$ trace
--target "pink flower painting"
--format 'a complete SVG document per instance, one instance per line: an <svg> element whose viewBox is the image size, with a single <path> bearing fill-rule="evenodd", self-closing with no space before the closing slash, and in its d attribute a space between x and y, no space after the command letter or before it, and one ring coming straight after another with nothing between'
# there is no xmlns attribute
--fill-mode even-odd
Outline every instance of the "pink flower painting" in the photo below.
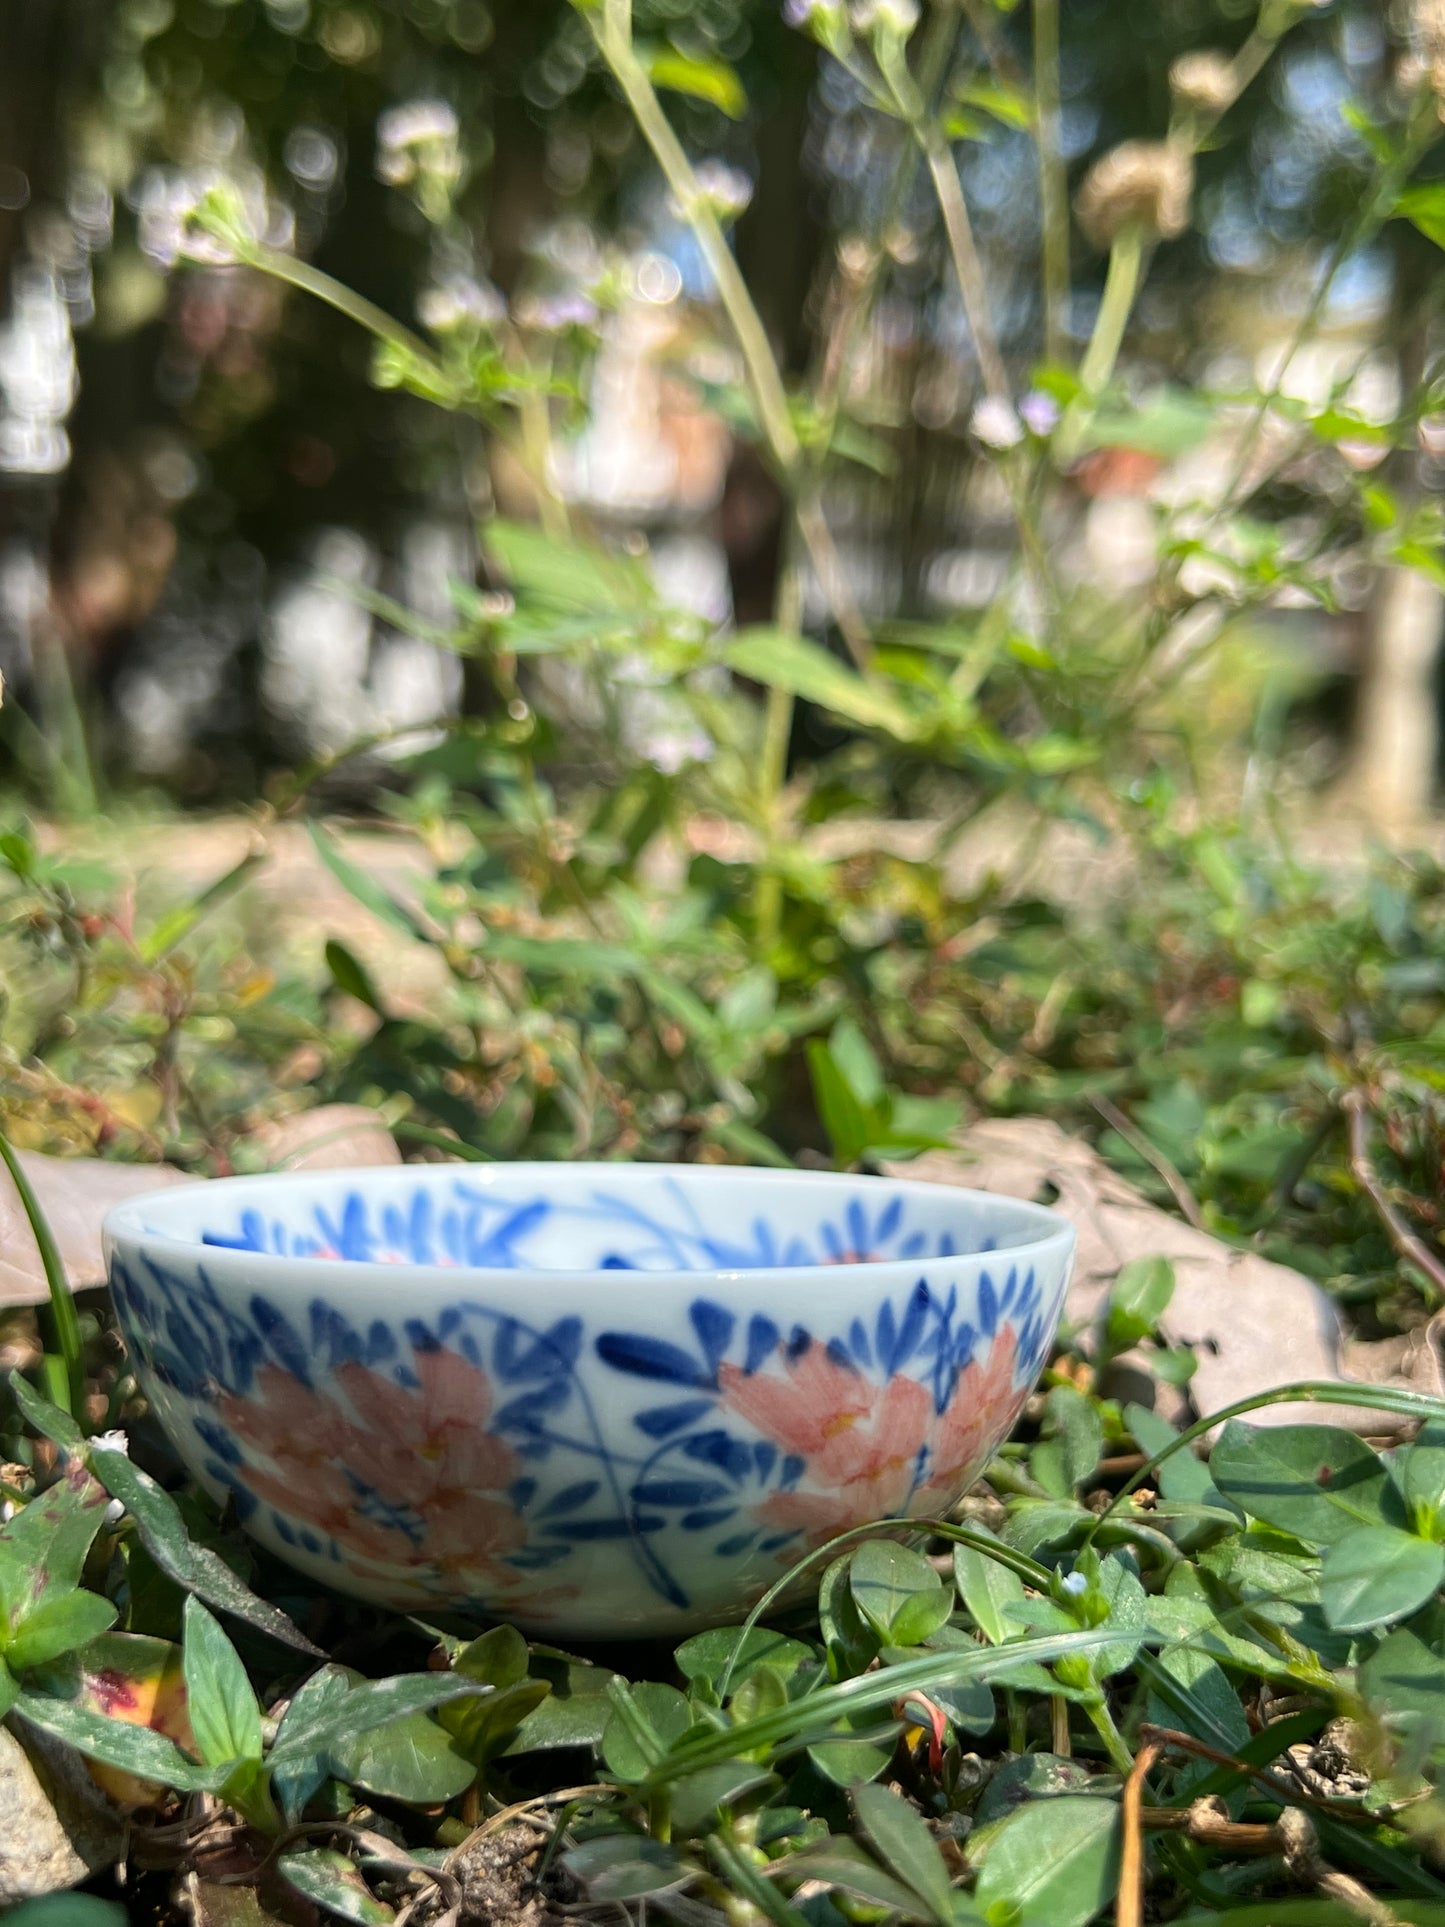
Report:
<svg viewBox="0 0 1445 1927"><path fill-rule="evenodd" d="M1012 1427L1029 1389L1014 1384L1015 1335L1006 1325L991 1343L985 1362L971 1361L959 1375L946 1405L938 1412L929 1386L899 1371L878 1386L816 1344L783 1361L781 1369L750 1373L727 1363L719 1371L721 1402L779 1448L806 1461L796 1487L771 1494L755 1509L758 1520L775 1530L800 1533L806 1546L817 1546L852 1526L892 1516L921 1515L951 1503L994 1442ZM779 1553L787 1561L798 1555L796 1541Z"/></svg>

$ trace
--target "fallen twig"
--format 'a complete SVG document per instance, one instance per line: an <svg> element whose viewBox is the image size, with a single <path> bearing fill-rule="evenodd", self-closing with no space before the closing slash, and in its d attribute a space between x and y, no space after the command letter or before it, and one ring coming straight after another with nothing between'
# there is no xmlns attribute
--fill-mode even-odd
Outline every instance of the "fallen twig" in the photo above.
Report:
<svg viewBox="0 0 1445 1927"><path fill-rule="evenodd" d="M1372 1203L1391 1244L1398 1255L1424 1273L1445 1299L1445 1263L1414 1233L1388 1196L1373 1163L1370 1126L1371 1108L1368 1096L1362 1089L1356 1088L1345 1093L1341 1101L1348 1125L1349 1159L1351 1172Z"/></svg>
<svg viewBox="0 0 1445 1927"><path fill-rule="evenodd" d="M1143 1786L1146 1777L1164 1749L1161 1740L1147 1738L1136 1755L1124 1786L1122 1802L1122 1844L1116 1917L1117 1927L1143 1927L1144 1863L1141 1819Z"/></svg>

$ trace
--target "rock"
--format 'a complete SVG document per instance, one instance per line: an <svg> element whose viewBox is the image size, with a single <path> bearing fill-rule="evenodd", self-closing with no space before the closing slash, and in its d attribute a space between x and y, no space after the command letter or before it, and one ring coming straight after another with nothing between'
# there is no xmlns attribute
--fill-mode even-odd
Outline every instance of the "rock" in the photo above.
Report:
<svg viewBox="0 0 1445 1927"><path fill-rule="evenodd" d="M129 1198L194 1179L168 1165L141 1165L22 1152L18 1158L55 1238L70 1287L74 1292L102 1285L107 1280L101 1244L101 1224L112 1207ZM392 1135L374 1110L338 1103L263 1125L247 1142L259 1153L262 1168L278 1170L341 1168L400 1164L401 1154ZM10 1175L0 1167L0 1307L42 1304L50 1295L33 1232Z"/></svg>
<svg viewBox="0 0 1445 1927"><path fill-rule="evenodd" d="M134 1196L186 1181L185 1175L166 1165L136 1165L93 1159L55 1157L33 1152L21 1152L18 1159L53 1233L72 1290L85 1290L106 1282L100 1239L100 1225L111 1207ZM0 1167L0 1306L34 1305L48 1298L48 1288L33 1233L10 1174Z"/></svg>
<svg viewBox="0 0 1445 1927"><path fill-rule="evenodd" d="M402 1158L396 1142L376 1111L360 1105L334 1103L265 1124L252 1134L249 1143L270 1170L281 1171L352 1168L401 1164Z"/></svg>
<svg viewBox="0 0 1445 1927"><path fill-rule="evenodd" d="M0 1728L0 1906L68 1889L114 1863L123 1851L124 1821L91 1780L78 1753L29 1730L24 1747L8 1728Z"/></svg>
<svg viewBox="0 0 1445 1927"><path fill-rule="evenodd" d="M1159 1329L1170 1346L1192 1345L1199 1364L1188 1391L1200 1415L1293 1381L1342 1379L1340 1330L1333 1305L1324 1292L1299 1272L1237 1249L1153 1205L1108 1166L1092 1147L1045 1119L989 1119L964 1130L954 1150L930 1152L905 1165L891 1166L893 1174L967 1186L1053 1204L1076 1225L1079 1246L1065 1314L1079 1327L1096 1321L1120 1267L1136 1258L1166 1256L1173 1262L1177 1286ZM1360 1408L1288 1403L1251 1413L1251 1424L1334 1423L1362 1430ZM1372 1411L1364 1429L1374 1432L1397 1430L1405 1421Z"/></svg>

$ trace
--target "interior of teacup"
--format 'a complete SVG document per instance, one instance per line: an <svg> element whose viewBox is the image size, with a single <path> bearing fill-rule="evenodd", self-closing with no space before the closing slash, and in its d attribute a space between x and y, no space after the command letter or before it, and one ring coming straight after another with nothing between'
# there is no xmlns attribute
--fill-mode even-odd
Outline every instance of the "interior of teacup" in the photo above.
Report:
<svg viewBox="0 0 1445 1927"><path fill-rule="evenodd" d="M393 1264L556 1271L627 1270L690 1272L897 1261L1020 1248L1067 1234L1056 1216L1039 1206L941 1185L820 1173L636 1165L515 1164L384 1168L222 1180L138 1197L111 1215L110 1228L121 1235L293 1257Z"/></svg>

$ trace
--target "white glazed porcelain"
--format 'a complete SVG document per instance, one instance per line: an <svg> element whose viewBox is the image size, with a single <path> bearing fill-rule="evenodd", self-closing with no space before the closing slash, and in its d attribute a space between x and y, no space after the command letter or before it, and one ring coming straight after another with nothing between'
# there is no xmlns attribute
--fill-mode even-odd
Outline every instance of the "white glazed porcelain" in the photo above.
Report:
<svg viewBox="0 0 1445 1927"><path fill-rule="evenodd" d="M249 1532L277 1554L335 1588L401 1610L455 1609L570 1638L670 1635L741 1616L799 1555L853 1524L947 1510L1007 1434L1048 1353L1073 1259L1073 1227L1045 1208L953 1187L817 1173L613 1164L444 1165L220 1180L143 1196L112 1210L104 1232L113 1293L142 1388L187 1466L216 1495L230 1494Z"/></svg>

